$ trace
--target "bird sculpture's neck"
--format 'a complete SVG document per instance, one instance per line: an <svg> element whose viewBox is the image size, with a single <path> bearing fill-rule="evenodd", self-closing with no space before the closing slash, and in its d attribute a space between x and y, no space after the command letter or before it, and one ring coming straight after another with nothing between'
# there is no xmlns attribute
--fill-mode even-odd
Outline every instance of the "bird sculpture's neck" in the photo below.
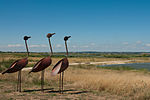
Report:
<svg viewBox="0 0 150 100"><path fill-rule="evenodd" d="M25 42L27 53L27 57L29 57L29 51L27 43L27 40L25 40Z"/></svg>
<svg viewBox="0 0 150 100"><path fill-rule="evenodd" d="M53 53L53 52L51 43L50 38L56 33L49 33L48 32L47 37L49 41L50 51L50 57Z"/></svg>
<svg viewBox="0 0 150 100"><path fill-rule="evenodd" d="M68 52L67 41L65 41L66 53L67 57L68 56Z"/></svg>
<svg viewBox="0 0 150 100"><path fill-rule="evenodd" d="M50 56L53 55L53 52L51 43L50 38L48 38L49 42L50 50Z"/></svg>

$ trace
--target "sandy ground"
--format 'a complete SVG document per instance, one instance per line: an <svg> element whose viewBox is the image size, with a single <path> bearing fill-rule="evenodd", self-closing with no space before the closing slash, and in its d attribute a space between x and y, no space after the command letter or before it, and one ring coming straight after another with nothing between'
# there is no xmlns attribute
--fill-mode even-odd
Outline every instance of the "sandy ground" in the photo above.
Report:
<svg viewBox="0 0 150 100"><path fill-rule="evenodd" d="M95 93L88 91L81 90L72 88L65 86L64 85L65 89L63 94L59 94L58 88L49 87L45 87L45 89L44 93L40 91L39 87L34 87L36 86L29 87L24 90L23 88L21 93L17 92L16 93L15 86L16 88L16 84L7 82L0 82L0 95L1 93L0 98L0 100L119 100L120 97L106 93Z"/></svg>

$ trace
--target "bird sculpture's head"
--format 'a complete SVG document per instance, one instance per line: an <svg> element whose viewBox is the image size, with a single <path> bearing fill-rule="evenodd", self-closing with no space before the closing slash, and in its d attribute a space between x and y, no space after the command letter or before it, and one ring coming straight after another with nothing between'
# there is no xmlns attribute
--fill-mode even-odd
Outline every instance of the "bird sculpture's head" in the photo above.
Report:
<svg viewBox="0 0 150 100"><path fill-rule="evenodd" d="M53 36L53 35L57 33L48 33L47 36L47 38L49 38Z"/></svg>
<svg viewBox="0 0 150 100"><path fill-rule="evenodd" d="M24 36L24 40L27 40L32 37L28 36Z"/></svg>
<svg viewBox="0 0 150 100"><path fill-rule="evenodd" d="M72 36L65 36L64 39L64 41L66 41Z"/></svg>

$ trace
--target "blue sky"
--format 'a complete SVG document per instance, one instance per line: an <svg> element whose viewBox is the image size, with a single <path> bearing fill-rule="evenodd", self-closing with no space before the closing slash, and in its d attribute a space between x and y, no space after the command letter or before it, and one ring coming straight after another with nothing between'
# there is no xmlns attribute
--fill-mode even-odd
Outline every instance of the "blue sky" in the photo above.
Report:
<svg viewBox="0 0 150 100"><path fill-rule="evenodd" d="M30 51L45 52L49 51L48 42L47 37L46 39L46 34L50 32L55 32L56 34L52 39L52 44L55 52L65 51L63 37L66 35L71 35L72 37L68 42L70 52L71 51L91 51L114 52L112 51L118 52L123 51L121 52L132 51L130 52L139 51L150 51L150 1L148 0L0 0L0 51L25 51L24 42L22 39L24 35L28 35L32 37L28 42L30 46Z"/></svg>

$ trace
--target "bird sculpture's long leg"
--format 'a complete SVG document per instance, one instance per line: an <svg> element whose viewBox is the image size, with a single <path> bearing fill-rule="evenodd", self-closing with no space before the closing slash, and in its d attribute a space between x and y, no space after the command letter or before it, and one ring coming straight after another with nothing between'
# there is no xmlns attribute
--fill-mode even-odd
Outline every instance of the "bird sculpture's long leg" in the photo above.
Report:
<svg viewBox="0 0 150 100"><path fill-rule="evenodd" d="M41 90L43 93L44 89L44 71L46 70L42 70L41 75Z"/></svg>
<svg viewBox="0 0 150 100"><path fill-rule="evenodd" d="M20 78L19 83L19 92L21 92L21 69L19 72L20 76L19 74L20 77L19 80Z"/></svg>
<svg viewBox="0 0 150 100"><path fill-rule="evenodd" d="M17 86L17 91L19 91L19 86L20 74L19 76L20 73L18 71L18 75Z"/></svg>
<svg viewBox="0 0 150 100"><path fill-rule="evenodd" d="M64 72L62 72L62 95L63 93L63 82Z"/></svg>
<svg viewBox="0 0 150 100"><path fill-rule="evenodd" d="M61 74L60 72L59 84L59 93L61 93Z"/></svg>

